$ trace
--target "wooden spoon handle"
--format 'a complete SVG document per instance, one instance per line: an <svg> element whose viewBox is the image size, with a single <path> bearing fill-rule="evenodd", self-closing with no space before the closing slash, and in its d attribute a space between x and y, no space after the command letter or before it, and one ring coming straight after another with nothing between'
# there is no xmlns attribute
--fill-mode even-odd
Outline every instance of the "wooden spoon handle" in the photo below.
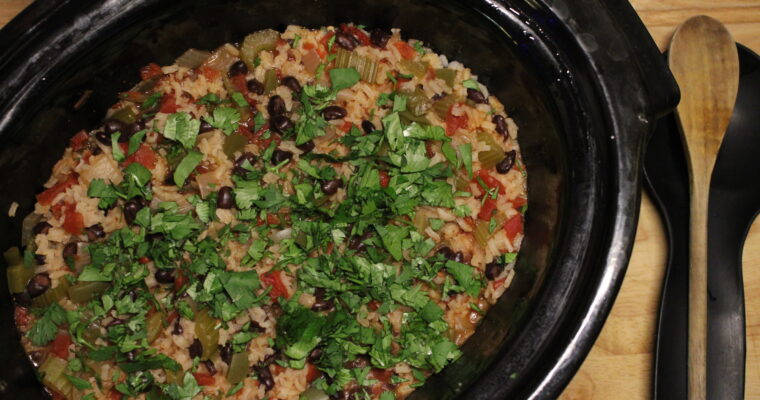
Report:
<svg viewBox="0 0 760 400"><path fill-rule="evenodd" d="M690 214L690 257L689 280L689 313L688 358L689 400L701 400L705 398L706 392L706 355L707 333L707 262L708 258L707 249L707 243L708 235L707 231L709 184L696 184L691 189Z"/></svg>

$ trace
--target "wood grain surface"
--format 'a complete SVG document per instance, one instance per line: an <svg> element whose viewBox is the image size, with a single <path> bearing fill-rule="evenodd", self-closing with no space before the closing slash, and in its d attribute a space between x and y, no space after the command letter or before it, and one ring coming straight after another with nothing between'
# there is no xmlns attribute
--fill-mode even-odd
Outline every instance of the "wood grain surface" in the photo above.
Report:
<svg viewBox="0 0 760 400"><path fill-rule="evenodd" d="M657 211L646 194L641 204L640 217L632 258L620 293L598 340L579 371L561 396L562 400L629 400L647 399L651 397L652 368L655 326L666 257L666 238ZM723 22L736 40L760 53L760 0L630 0L660 48L665 50L676 27L691 16L703 14L711 16ZM760 223L755 222L748 235L743 256L745 293L747 297L747 348L746 399L760 399L760 294ZM0 0L0 25L4 25L32 0Z"/></svg>

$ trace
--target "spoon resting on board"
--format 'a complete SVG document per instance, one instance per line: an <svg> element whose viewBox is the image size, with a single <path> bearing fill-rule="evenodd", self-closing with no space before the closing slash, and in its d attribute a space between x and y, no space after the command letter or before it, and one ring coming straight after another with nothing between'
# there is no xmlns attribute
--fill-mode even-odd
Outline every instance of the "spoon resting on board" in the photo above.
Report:
<svg viewBox="0 0 760 400"><path fill-rule="evenodd" d="M720 22L707 16L698 16L689 19L676 30L669 48L668 64L681 90L681 101L676 111L682 134L689 168L690 188L690 242L688 340L688 366L689 400L704 400L706 395L707 295L707 238L708 202L711 176L718 152L732 114L738 90L739 74L738 56L736 46L730 34Z"/></svg>

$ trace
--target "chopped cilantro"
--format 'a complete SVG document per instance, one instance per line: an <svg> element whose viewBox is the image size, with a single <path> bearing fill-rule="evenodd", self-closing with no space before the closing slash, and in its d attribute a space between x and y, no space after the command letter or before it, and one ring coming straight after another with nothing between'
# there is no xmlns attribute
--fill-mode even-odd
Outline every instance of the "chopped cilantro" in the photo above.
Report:
<svg viewBox="0 0 760 400"><path fill-rule="evenodd" d="M112 155L114 159L118 162L124 161L125 157L124 153L118 141L121 135L119 131L112 134L111 139Z"/></svg>
<svg viewBox="0 0 760 400"><path fill-rule="evenodd" d="M147 132L148 131L144 129L134 134L129 138L127 156L130 156L136 152L140 146Z"/></svg>
<svg viewBox="0 0 760 400"><path fill-rule="evenodd" d="M242 93L235 91L236 92L232 92L231 96L230 96L235 103L238 107L248 107L248 103Z"/></svg>
<svg viewBox="0 0 760 400"><path fill-rule="evenodd" d="M198 104L207 105L215 105L220 103L221 99L214 93L210 93L206 95L205 95L198 100L197 102Z"/></svg>
<svg viewBox="0 0 760 400"><path fill-rule="evenodd" d="M232 134L238 127L238 123L241 117L240 112L233 108L227 107L218 107L213 112L212 117L206 120L215 128L222 130L228 136Z"/></svg>
<svg viewBox="0 0 760 400"><path fill-rule="evenodd" d="M196 168L203 158L203 154L199 152L194 151L190 151L180 162L175 171L173 177L175 184L179 187L184 186L185 181L195 168Z"/></svg>
<svg viewBox="0 0 760 400"><path fill-rule="evenodd" d="M172 113L167 117L163 132L164 137L178 142L182 144L184 148L189 149L194 148L200 127L200 121L191 117L188 113L184 112Z"/></svg>
<svg viewBox="0 0 760 400"><path fill-rule="evenodd" d="M115 203L118 198L117 190L111 185L106 184L103 179L97 178L91 181L88 190L87 195L90 197L101 198L98 204L98 208L103 209L108 209Z"/></svg>
<svg viewBox="0 0 760 400"><path fill-rule="evenodd" d="M46 308L31 328L27 333L27 336L34 346L44 346L46 345L55 338L58 331L58 326L66 321L66 313L64 309L60 307L56 302Z"/></svg>
<svg viewBox="0 0 760 400"><path fill-rule="evenodd" d="M71 382L74 387L79 390L91 389L92 385L87 381L83 379L73 376L67 374L63 374L69 382Z"/></svg>
<svg viewBox="0 0 760 400"><path fill-rule="evenodd" d="M472 89L480 91L480 88L477 82L473 79L466 79L468 80L464 80L462 83L465 88Z"/></svg>
<svg viewBox="0 0 760 400"><path fill-rule="evenodd" d="M329 75L332 83L333 90L338 91L347 88L349 88L355 84L360 80L360 75L356 69L351 67L352 68L334 68L329 71Z"/></svg>

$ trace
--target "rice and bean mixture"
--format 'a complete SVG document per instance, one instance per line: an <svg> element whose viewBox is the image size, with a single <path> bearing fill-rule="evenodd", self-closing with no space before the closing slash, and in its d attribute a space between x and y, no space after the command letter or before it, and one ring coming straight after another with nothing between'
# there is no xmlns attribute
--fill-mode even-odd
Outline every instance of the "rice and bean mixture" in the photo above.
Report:
<svg viewBox="0 0 760 400"><path fill-rule="evenodd" d="M16 302L16 320L24 347L39 370L41 379L55 399L401 399L460 356L460 348L489 308L509 286L521 240L526 201L526 178L516 139L518 130L501 105L466 67L430 50L417 40L402 40L399 32L344 25L313 30L291 25L282 33L267 29L246 36L241 44L226 44L212 52L190 49L171 66L148 65L140 71L142 80L108 111L103 127L75 133L23 226L23 249L7 250L9 286Z"/></svg>

